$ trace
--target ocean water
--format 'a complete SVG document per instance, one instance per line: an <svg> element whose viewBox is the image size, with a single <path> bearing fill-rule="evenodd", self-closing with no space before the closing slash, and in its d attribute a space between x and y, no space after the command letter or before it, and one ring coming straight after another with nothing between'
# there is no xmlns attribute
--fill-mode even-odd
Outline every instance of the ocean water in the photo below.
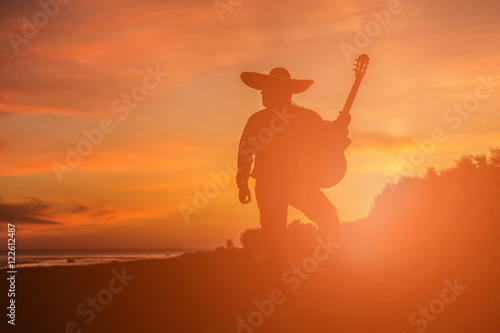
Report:
<svg viewBox="0 0 500 333"><path fill-rule="evenodd" d="M146 259L165 259L175 257L190 251L189 249L174 249L170 250L16 250L15 268L47 266L66 266L89 265L104 263L108 263L113 261L122 262ZM0 253L0 269L7 269L7 252Z"/></svg>

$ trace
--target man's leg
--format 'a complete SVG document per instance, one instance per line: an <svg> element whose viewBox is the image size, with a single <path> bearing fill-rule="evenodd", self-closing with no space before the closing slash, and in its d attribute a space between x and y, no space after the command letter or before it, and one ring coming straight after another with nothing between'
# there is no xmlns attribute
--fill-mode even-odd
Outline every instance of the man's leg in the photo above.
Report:
<svg viewBox="0 0 500 333"><path fill-rule="evenodd" d="M316 223L323 237L330 237L333 242L340 243L341 241L340 228L340 222L338 216L336 207L331 202L321 190L317 188L301 188L299 187L290 192L289 196L291 205L301 211L312 221Z"/></svg>
<svg viewBox="0 0 500 333"><path fill-rule="evenodd" d="M270 182L261 181L257 180L255 191L257 203L260 211L260 222L262 231L264 254L268 263L271 273L276 277L281 277L281 274L288 268L287 255L287 244L286 239L287 229L287 216L288 204L285 198L286 193L280 193L280 187Z"/></svg>
<svg viewBox="0 0 500 333"><path fill-rule="evenodd" d="M345 271L345 249L342 245L342 237L340 227L340 223L336 208L320 189L307 187L305 188L298 187L290 191L290 204L301 211L311 220L317 224L320 232L320 236L324 242L330 244L334 243L340 245L334 247L334 251L326 262L328 267L335 268L337 274Z"/></svg>

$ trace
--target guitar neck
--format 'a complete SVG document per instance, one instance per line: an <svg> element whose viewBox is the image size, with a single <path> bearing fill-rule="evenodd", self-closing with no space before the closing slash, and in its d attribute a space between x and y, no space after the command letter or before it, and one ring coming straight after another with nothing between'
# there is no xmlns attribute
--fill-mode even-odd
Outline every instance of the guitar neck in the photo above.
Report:
<svg viewBox="0 0 500 333"><path fill-rule="evenodd" d="M349 95L344 106L344 107L341 112L344 113L349 113L351 109L353 103L358 90L361 82L362 81L362 77L356 77L355 81L352 87Z"/></svg>

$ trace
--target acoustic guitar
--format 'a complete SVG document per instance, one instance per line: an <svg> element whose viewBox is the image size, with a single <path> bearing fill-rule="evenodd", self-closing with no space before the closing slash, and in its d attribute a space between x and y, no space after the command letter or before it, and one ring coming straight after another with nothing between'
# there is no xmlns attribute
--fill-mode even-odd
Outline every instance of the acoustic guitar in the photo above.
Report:
<svg viewBox="0 0 500 333"><path fill-rule="evenodd" d="M344 178L347 168L347 163L345 155L345 151L352 141L348 137L348 132L346 127L341 125L336 121L324 121L318 131L316 131L315 144L312 145L305 156L305 178L309 184L323 189L330 188L338 184ZM355 73L355 80L343 109L339 113L340 118L347 113L349 113L362 80L365 74L369 62L369 58L366 54L362 54L357 59L353 69Z"/></svg>

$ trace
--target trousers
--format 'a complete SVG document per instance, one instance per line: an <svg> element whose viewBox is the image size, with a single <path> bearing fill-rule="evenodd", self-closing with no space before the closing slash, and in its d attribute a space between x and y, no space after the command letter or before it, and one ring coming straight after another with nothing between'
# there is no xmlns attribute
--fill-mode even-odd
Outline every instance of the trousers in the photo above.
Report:
<svg viewBox="0 0 500 333"><path fill-rule="evenodd" d="M287 256L287 243L286 239L288 207L291 206L302 212L312 221L316 224L321 234L325 236L330 235L334 241L340 242L340 225L336 207L331 202L320 189L309 186L291 182L277 182L270 180L263 180L257 179L255 189L256 199L260 213L260 222L262 234L264 253L268 264L272 270L284 272L288 267Z"/></svg>

